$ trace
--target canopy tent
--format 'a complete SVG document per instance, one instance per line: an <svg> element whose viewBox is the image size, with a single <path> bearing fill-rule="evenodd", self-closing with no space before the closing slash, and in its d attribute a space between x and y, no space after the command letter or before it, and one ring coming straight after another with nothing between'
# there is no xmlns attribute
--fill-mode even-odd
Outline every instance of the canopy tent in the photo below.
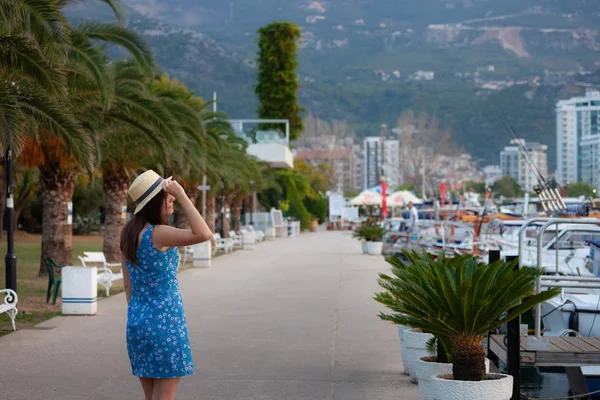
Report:
<svg viewBox="0 0 600 400"><path fill-rule="evenodd" d="M356 206L381 206L382 200L382 196L378 193L370 191L363 191L363 192L351 200L350 199L350 204Z"/></svg>
<svg viewBox="0 0 600 400"><path fill-rule="evenodd" d="M404 190L395 192L388 196L387 203L388 207L392 207L403 206L407 204L412 201L415 204L419 204L423 203L423 200L417 197L409 191Z"/></svg>

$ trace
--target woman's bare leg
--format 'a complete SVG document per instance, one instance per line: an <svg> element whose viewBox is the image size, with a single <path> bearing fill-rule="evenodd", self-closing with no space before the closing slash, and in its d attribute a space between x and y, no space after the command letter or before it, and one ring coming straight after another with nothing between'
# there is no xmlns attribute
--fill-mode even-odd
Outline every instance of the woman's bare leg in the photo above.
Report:
<svg viewBox="0 0 600 400"><path fill-rule="evenodd" d="M153 395L152 400L174 400L177 388L181 378L172 378L168 379L155 379L154 384Z"/></svg>
<svg viewBox="0 0 600 400"><path fill-rule="evenodd" d="M151 400L153 399L154 379L152 378L143 378L139 377L140 381L144 391L145 396L145 400Z"/></svg>

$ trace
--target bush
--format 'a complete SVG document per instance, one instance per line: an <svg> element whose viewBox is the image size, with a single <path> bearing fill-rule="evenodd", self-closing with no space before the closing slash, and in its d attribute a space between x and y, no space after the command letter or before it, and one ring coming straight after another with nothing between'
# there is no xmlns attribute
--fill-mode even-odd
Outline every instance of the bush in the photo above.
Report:
<svg viewBox="0 0 600 400"><path fill-rule="evenodd" d="M73 221L72 229L74 235L81 235L96 234L101 232L100 216L99 213L94 214L86 216L75 215Z"/></svg>
<svg viewBox="0 0 600 400"><path fill-rule="evenodd" d="M320 223L326 222L327 216L327 199L320 197L315 199L309 198L305 198L304 201L305 206L312 216L314 218L318 218Z"/></svg>

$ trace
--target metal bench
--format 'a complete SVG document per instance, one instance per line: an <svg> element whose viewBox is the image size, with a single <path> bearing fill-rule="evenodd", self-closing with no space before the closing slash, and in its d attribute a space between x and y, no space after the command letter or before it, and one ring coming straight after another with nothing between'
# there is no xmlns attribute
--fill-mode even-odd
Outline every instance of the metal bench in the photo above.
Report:
<svg viewBox="0 0 600 400"><path fill-rule="evenodd" d="M18 312L17 306L18 302L18 297L15 291L8 289L0 289L0 294L4 294L4 302L0 304L0 314L5 313L10 317L12 324L13 330L16 330L15 319Z"/></svg>
<svg viewBox="0 0 600 400"><path fill-rule="evenodd" d="M106 259L103 252L83 252L82 256L78 256L82 263L83 267L87 267L86 263L89 264L102 264L102 266L98 268L98 275L97 280L99 284L103 285L106 291L106 295L109 296L109 291L112 286L112 282L123 279L122 267L121 263L107 263ZM111 270L111 267L118 267L120 272L116 273Z"/></svg>

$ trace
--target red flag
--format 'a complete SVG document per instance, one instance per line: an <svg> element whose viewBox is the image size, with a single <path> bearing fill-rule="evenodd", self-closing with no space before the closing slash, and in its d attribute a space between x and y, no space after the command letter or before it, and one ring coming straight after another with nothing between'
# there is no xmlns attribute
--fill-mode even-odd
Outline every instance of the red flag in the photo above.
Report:
<svg viewBox="0 0 600 400"><path fill-rule="evenodd" d="M387 203L387 198L386 200L387 194L387 185L385 181L382 181L381 187L382 191L382 216L385 218L389 217L388 216Z"/></svg>
<svg viewBox="0 0 600 400"><path fill-rule="evenodd" d="M440 203L442 207L447 201L446 192L446 186L444 182L441 182L440 185Z"/></svg>

